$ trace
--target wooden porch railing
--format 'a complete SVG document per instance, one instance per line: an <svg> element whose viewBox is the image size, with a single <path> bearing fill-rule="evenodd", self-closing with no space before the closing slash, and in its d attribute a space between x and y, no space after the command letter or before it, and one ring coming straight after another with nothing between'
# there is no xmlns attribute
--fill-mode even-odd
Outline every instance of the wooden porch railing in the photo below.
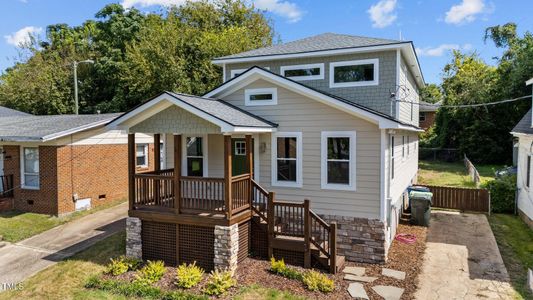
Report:
<svg viewBox="0 0 533 300"><path fill-rule="evenodd" d="M14 187L13 180L13 176L14 175L11 174L7 175L1 175L0 178L0 197L3 198L8 198L13 197L14 193L13 194Z"/></svg>
<svg viewBox="0 0 533 300"><path fill-rule="evenodd" d="M180 208L180 212L185 213L201 213L205 212L210 213L222 213L226 210L224 198L225 192L225 182L224 178L187 177L181 177L180 180L181 187Z"/></svg>
<svg viewBox="0 0 533 300"><path fill-rule="evenodd" d="M160 175L153 172L147 172L134 175L135 192L133 205L136 209L140 209L144 208L147 209L166 210L175 208L174 197L174 184L173 177L168 175Z"/></svg>
<svg viewBox="0 0 533 300"><path fill-rule="evenodd" d="M238 213L250 208L251 206L251 179L250 174L245 174L241 175L232 177L231 182L232 187L231 190L232 200L231 204L232 214Z"/></svg>

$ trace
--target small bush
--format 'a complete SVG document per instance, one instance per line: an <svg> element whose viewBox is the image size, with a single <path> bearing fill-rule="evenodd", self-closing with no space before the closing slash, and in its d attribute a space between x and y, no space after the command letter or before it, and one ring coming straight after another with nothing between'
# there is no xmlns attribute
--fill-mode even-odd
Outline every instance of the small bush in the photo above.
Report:
<svg viewBox="0 0 533 300"><path fill-rule="evenodd" d="M143 268L139 270L134 282L143 285L150 285L158 281L162 278L166 271L163 261L149 261Z"/></svg>
<svg viewBox="0 0 533 300"><path fill-rule="evenodd" d="M273 256L271 259L271 266L270 270L272 273L280 275L287 278L292 279L301 280L302 278L302 274L296 270L291 268L290 268L285 264L283 259L279 260L276 260Z"/></svg>
<svg viewBox="0 0 533 300"><path fill-rule="evenodd" d="M490 191L491 197L491 208L492 212L497 213L513 213L515 208L516 182L516 176L504 176L504 177L489 181L485 186Z"/></svg>
<svg viewBox="0 0 533 300"><path fill-rule="evenodd" d="M216 271L211 272L210 276L204 291L208 295L213 295L217 296L221 295L225 293L232 287L236 285L236 281L233 277L232 273L229 271L220 271L216 270Z"/></svg>
<svg viewBox="0 0 533 300"><path fill-rule="evenodd" d="M310 291L320 291L326 293L331 292L335 289L334 281L324 274L316 271L307 271L302 277L302 281Z"/></svg>
<svg viewBox="0 0 533 300"><path fill-rule="evenodd" d="M112 258L106 268L105 273L110 275L117 276L127 272L128 271L136 270L141 265L142 261L138 259L131 257L121 256L119 257L114 259Z"/></svg>
<svg viewBox="0 0 533 300"><path fill-rule="evenodd" d="M187 289L191 288L197 285L202 279L204 272L205 271L194 263L189 265L183 264L178 267L176 273L176 286Z"/></svg>

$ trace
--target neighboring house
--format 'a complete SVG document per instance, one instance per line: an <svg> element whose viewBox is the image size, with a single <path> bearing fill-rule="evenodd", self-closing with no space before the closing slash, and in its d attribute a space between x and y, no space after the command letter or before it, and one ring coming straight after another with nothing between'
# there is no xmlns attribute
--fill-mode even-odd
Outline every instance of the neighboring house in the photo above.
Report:
<svg viewBox="0 0 533 300"><path fill-rule="evenodd" d="M435 123L436 114L438 109L440 106L440 101L434 104L423 101L420 101L419 123L419 125L422 129L427 130Z"/></svg>
<svg viewBox="0 0 533 300"><path fill-rule="evenodd" d="M0 169L1 193L0 209L5 210L10 209L55 215L60 215L100 205L108 202L127 198L127 135L121 131L107 131L105 125L119 114L36 116L0 107ZM152 137L141 135L138 139L139 164L145 169L149 169L153 148Z"/></svg>
<svg viewBox="0 0 533 300"><path fill-rule="evenodd" d="M520 217L533 229L533 179L532 175L533 137L533 118L531 108L513 129L510 133L519 140L516 144L518 148L517 167L517 187L518 191L517 196L517 206ZM533 84L533 78L527 82L528 85Z"/></svg>
<svg viewBox="0 0 533 300"><path fill-rule="evenodd" d="M130 169L130 206L127 230L127 254L148 259L162 259L171 264L196 261L205 268L233 266L237 259L230 254L238 252L238 262L250 252L278 256L309 265L311 253L321 252L330 267L336 265L336 254L352 261L384 262L395 232L407 187L416 181L418 166L418 134L423 131L418 127L418 90L425 85L412 42L368 38L328 33L296 41L215 59L213 63L223 67L224 83L202 97L165 92L117 118L107 127L129 131L132 146L135 134L153 134L166 136L165 159L168 169L135 175ZM305 199L309 200L310 214L305 213ZM239 250L225 248L238 243ZM130 150L129 164L133 164L133 154ZM261 231L261 222L269 225ZM398 102L396 98L414 103Z"/></svg>

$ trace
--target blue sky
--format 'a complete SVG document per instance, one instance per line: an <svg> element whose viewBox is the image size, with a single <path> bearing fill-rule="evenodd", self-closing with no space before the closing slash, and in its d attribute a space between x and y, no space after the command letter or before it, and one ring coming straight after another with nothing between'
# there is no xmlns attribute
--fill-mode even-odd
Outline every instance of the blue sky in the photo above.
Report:
<svg viewBox="0 0 533 300"><path fill-rule="evenodd" d="M427 83L439 83L443 66L450 60L450 49L462 49L468 51L477 51L486 62L494 64L493 57L501 55L501 50L496 48L489 42L485 45L483 38L484 28L512 21L517 23L520 33L533 30L533 1L529 0L333 0L323 1L297 0L253 0L256 6L266 10L273 19L276 31L285 42L325 32L330 32L398 39L401 35L403 39L413 41L418 49L419 57L425 78ZM90 18L107 3L116 2L126 7L134 6L144 11L158 10L158 5L179 4L185 0L120 0L114 1L94 0L2 0L0 12L0 71L14 64L18 52L15 45L26 37L29 32L43 35L47 25L58 23L77 25Z"/></svg>

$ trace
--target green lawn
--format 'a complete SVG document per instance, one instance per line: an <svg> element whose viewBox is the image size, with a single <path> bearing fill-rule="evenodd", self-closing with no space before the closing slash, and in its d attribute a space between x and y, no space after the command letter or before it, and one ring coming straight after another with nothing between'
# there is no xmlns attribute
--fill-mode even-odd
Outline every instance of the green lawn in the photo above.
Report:
<svg viewBox="0 0 533 300"><path fill-rule="evenodd" d="M475 187L475 185L466 171L465 165L461 162L452 163L437 161L419 161L419 171L418 182L421 184L446 186L463 187ZM480 175L482 184L490 180L494 179L494 172L504 167L501 165L475 165Z"/></svg>
<svg viewBox="0 0 533 300"><path fill-rule="evenodd" d="M17 242L50 229L57 226L95 212L125 202L121 200L102 205L87 211L76 212L63 217L57 217L48 215L31 213L25 213L14 211L0 213L0 236L2 236L3 240L11 242Z"/></svg>
<svg viewBox="0 0 533 300"><path fill-rule="evenodd" d="M515 289L523 299L533 299L533 293L529 292L527 285L527 268L533 268L533 231L517 216L501 214L494 214L489 217L490 224L498 245L500 252L510 276L512 284Z"/></svg>

